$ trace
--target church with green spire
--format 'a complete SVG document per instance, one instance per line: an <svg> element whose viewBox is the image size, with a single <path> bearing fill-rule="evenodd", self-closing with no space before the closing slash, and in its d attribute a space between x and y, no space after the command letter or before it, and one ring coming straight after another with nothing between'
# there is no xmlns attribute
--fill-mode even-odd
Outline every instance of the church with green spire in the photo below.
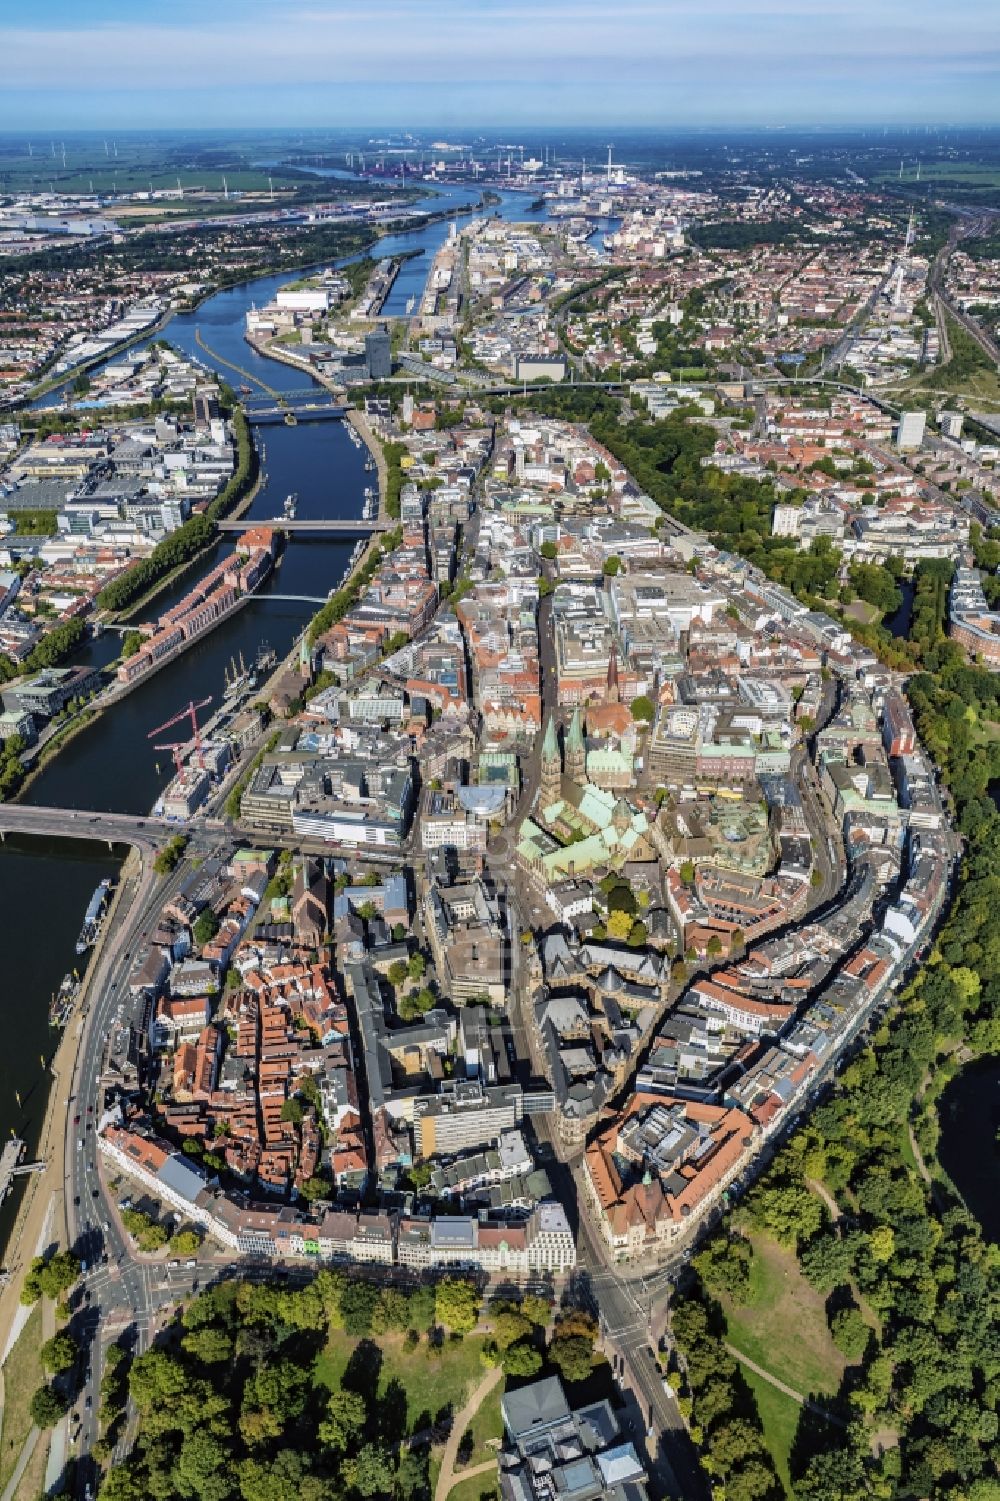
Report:
<svg viewBox="0 0 1000 1501"><path fill-rule="evenodd" d="M534 815L522 823L516 852L519 860L530 870L552 882L574 875L586 875L601 867L618 869L629 860L646 860L653 857L648 819L642 810L634 808L624 796L587 779L587 752L582 711L577 707L564 733L562 749L554 714L546 720L541 749L539 790Z"/></svg>

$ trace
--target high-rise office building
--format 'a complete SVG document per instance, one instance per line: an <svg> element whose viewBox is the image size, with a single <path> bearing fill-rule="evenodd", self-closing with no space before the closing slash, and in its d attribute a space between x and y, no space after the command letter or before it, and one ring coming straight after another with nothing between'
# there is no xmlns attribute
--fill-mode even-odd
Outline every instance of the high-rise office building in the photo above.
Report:
<svg viewBox="0 0 1000 1501"><path fill-rule="evenodd" d="M918 449L923 441L926 421L926 414L922 411L904 411L901 416L897 432L897 448L901 450Z"/></svg>
<svg viewBox="0 0 1000 1501"><path fill-rule="evenodd" d="M366 335L365 340L366 361L369 378L373 380L384 380L390 377L392 368L391 355L391 342L388 330L382 327Z"/></svg>

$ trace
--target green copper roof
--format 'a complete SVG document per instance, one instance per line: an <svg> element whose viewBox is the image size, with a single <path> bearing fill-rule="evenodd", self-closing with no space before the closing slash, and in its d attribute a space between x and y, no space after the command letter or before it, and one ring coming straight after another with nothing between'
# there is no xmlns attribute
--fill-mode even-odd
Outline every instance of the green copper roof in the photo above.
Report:
<svg viewBox="0 0 1000 1501"><path fill-rule="evenodd" d="M542 747L542 760L559 759L559 750L554 718L550 716L547 722Z"/></svg>
<svg viewBox="0 0 1000 1501"><path fill-rule="evenodd" d="M567 736L566 747L568 751L578 751L584 748L582 715L578 706L574 712Z"/></svg>

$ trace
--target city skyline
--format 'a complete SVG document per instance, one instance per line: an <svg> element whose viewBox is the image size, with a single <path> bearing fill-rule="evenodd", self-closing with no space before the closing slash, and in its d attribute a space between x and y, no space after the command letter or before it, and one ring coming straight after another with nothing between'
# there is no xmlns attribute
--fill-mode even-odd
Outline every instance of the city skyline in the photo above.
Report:
<svg viewBox="0 0 1000 1501"><path fill-rule="evenodd" d="M359 120L418 126L478 121L500 125L691 125L904 124L929 118L961 125L995 122L1000 72L1000 23L975 0L956 0L944 29L937 10L896 0L838 0L821 14L797 0L626 0L611 13L593 0L461 4L456 0L392 3L361 15L340 3L303 3L284 8L222 0L209 19L191 0L183 0L154 21L136 18L124 0L95 0L85 15L68 0L44 0L27 15L0 22L0 43L14 84L0 98L0 129L349 124Z"/></svg>

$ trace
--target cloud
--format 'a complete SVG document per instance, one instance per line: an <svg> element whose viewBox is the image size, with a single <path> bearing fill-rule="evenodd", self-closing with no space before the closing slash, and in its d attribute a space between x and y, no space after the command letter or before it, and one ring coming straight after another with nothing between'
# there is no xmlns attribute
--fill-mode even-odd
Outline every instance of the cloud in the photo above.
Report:
<svg viewBox="0 0 1000 1501"><path fill-rule="evenodd" d="M336 0L220 0L212 7L179 0L153 20L139 19L127 0L100 0L97 5L39 0L27 21L0 26L0 55L20 97L92 96L96 110L105 96L146 89L186 96L213 89L232 93L369 84L376 88L480 86L486 93L507 86L513 112L528 110L532 94L546 113L545 91L558 90L600 110L602 98L633 89L661 90L665 119L678 94L722 116L734 97L757 99L761 117L779 115L784 102L811 95L819 118L848 98L876 118L885 98L912 99L912 117L951 115L962 104L981 115L993 81L1000 99L1000 6L991 3L984 22L982 0L953 0L944 25L939 7L920 0L763 0L483 0L388 0L363 8ZM10 92L0 112L14 115Z"/></svg>

